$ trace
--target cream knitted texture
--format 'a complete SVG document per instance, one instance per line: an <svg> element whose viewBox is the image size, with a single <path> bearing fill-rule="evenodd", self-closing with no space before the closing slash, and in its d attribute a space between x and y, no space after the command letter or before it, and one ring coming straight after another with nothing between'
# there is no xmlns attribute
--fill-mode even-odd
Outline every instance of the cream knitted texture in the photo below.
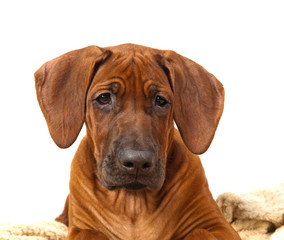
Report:
<svg viewBox="0 0 284 240"><path fill-rule="evenodd" d="M33 224L18 224L0 225L0 240L62 240L66 239L68 231L68 229L63 223L54 222L41 221Z"/></svg>
<svg viewBox="0 0 284 240"><path fill-rule="evenodd" d="M230 222L235 229L239 234L243 240L284 240L284 182L272 188L254 191L249 193L239 195L232 193L225 193L220 195L217 199L217 203L228 222Z"/></svg>

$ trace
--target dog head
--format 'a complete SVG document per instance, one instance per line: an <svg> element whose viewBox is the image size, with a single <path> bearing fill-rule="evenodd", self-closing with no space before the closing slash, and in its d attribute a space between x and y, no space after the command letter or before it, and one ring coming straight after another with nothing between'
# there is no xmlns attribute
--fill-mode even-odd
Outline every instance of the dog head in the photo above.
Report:
<svg viewBox="0 0 284 240"><path fill-rule="evenodd" d="M224 98L224 91L222 85L217 79L198 64L172 51L164 51L131 44L127 44L119 46L104 48L93 46L70 52L46 63L35 73L37 95L39 103L48 125L51 136L57 145L62 148L69 147L76 139L85 121L87 134L96 162L98 174L101 182L107 189L124 188L134 190L146 187L155 190L160 189L164 182L166 170L166 163L171 144L175 120L184 142L191 152L200 154L206 151L212 140L223 110Z"/></svg>

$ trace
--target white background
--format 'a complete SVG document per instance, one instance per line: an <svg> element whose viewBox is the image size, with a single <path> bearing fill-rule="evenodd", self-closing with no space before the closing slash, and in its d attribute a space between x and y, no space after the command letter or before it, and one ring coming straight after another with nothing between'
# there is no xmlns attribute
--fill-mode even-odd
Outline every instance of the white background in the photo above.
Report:
<svg viewBox="0 0 284 240"><path fill-rule="evenodd" d="M208 151L201 156L214 198L226 191L242 193L259 188L272 186L284 181L283 169L284 117L284 76L284 8L279 1L227 1L201 1L132 1L59 1L31 1L1 1L0 8L0 62L0 107L1 111L0 126L1 139L0 164L0 223L9 222L26 222L40 220L51 220L61 212L68 190L70 164L80 139L69 149L63 150L56 147L49 135L45 121L38 105L35 93L33 74L43 63L71 50L91 45L108 46L130 42L162 49L171 49L199 63L212 73L224 84L226 91L225 110L214 140ZM84 129L79 138L84 136Z"/></svg>

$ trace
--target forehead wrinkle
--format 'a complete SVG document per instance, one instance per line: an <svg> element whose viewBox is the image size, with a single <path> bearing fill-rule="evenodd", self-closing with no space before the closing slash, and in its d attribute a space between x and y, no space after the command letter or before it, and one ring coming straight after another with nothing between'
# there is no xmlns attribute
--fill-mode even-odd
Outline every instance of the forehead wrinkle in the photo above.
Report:
<svg viewBox="0 0 284 240"><path fill-rule="evenodd" d="M134 71L136 80L135 87L135 89L141 89L142 93L139 95L143 95L146 98L153 94L153 93L160 92L167 92L169 95L171 92L170 87L167 76L157 63L150 57L148 55L144 55L137 53L133 58L133 67L137 71Z"/></svg>
<svg viewBox="0 0 284 240"><path fill-rule="evenodd" d="M122 77L118 76L114 76L106 80L96 84L94 87L95 88L99 88L108 87L116 83L117 83L123 88L125 88L125 81Z"/></svg>
<svg viewBox="0 0 284 240"><path fill-rule="evenodd" d="M162 85L157 81L152 79L148 79L150 80L144 82L144 86L143 89L146 96L148 96L154 93L155 94L159 92L163 92L169 95L171 94L171 90L166 86Z"/></svg>
<svg viewBox="0 0 284 240"><path fill-rule="evenodd" d="M159 88L165 88L170 87L168 83L168 79L166 75L162 69L156 64L151 61L150 60L147 64L140 66L139 67L141 72L146 73L142 75L141 76L141 80L143 84L143 85L147 84L149 85L150 83L159 86Z"/></svg>
<svg viewBox="0 0 284 240"><path fill-rule="evenodd" d="M164 78L163 71L159 65L153 58L150 54L150 57L149 54L141 55L143 54L137 54L134 59L138 60L141 64L138 66L144 69L142 71L149 74L147 74L147 78ZM144 70L145 68L145 71L143 71Z"/></svg>
<svg viewBox="0 0 284 240"><path fill-rule="evenodd" d="M129 72L129 68L130 69L133 62L132 60L132 56L130 55L126 56L122 61L122 69L120 70L122 73L126 73Z"/></svg>
<svg viewBox="0 0 284 240"><path fill-rule="evenodd" d="M111 59L106 63L104 64L97 74L97 78L101 80L107 79L120 78L125 83L128 79L130 77L131 73L129 70L131 65L131 57L127 55L115 54L112 59Z"/></svg>
<svg viewBox="0 0 284 240"><path fill-rule="evenodd" d="M149 80L145 82L144 83L144 88L143 86L144 95L150 97L154 97L151 95L155 95L158 91L158 89L154 81L150 80Z"/></svg>
<svg viewBox="0 0 284 240"><path fill-rule="evenodd" d="M150 80L151 82L155 82L164 87L168 87L168 81L164 80L167 78L165 74L158 64L149 53L144 54L139 52L132 51L128 51L122 53L116 52L106 65L102 72L100 79L102 80L107 77L107 79L117 78L117 79L121 78L125 88L125 91L131 93L129 94L134 95L134 101L137 94L147 97L148 93L148 88L143 85Z"/></svg>
<svg viewBox="0 0 284 240"><path fill-rule="evenodd" d="M104 71L109 78L110 79L120 79L120 80L123 84L124 90L122 95L131 96L134 103L136 102L136 94L137 82L139 82L139 75L141 75L138 70L134 61L134 56L135 55L130 52L129 54L120 55L120 57L114 61L112 61L110 65L106 66L106 70Z"/></svg>

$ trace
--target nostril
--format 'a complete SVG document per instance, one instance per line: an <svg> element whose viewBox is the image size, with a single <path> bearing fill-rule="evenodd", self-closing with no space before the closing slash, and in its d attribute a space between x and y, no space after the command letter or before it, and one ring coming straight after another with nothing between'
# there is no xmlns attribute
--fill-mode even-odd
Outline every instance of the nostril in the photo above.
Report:
<svg viewBox="0 0 284 240"><path fill-rule="evenodd" d="M152 167L152 164L149 162L147 162L143 164L142 167L144 169L148 169Z"/></svg>
<svg viewBox="0 0 284 240"><path fill-rule="evenodd" d="M131 169L129 168L134 168L134 166L133 162L132 162L126 161L128 162L124 162L123 165L125 167Z"/></svg>
<svg viewBox="0 0 284 240"><path fill-rule="evenodd" d="M130 172L139 171L149 171L153 168L154 160L154 152L150 150L138 150L125 148L121 150L120 150L118 154L118 160L120 164L120 166L124 168L124 170Z"/></svg>

